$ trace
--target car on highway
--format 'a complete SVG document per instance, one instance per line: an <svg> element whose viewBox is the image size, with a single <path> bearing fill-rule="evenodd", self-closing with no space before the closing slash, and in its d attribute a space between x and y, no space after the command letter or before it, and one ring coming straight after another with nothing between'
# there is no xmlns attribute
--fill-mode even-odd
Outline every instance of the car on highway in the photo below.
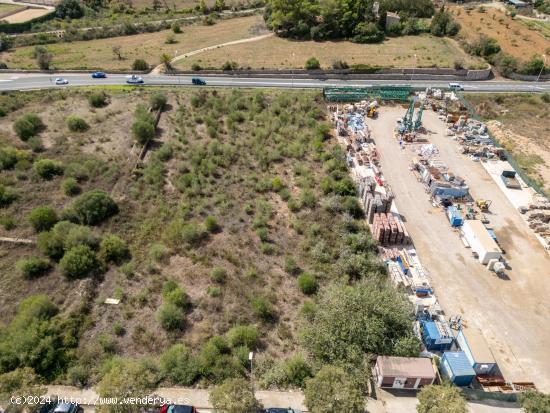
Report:
<svg viewBox="0 0 550 413"><path fill-rule="evenodd" d="M171 405L165 404L160 407L159 413L197 413L197 409L193 406L187 405Z"/></svg>
<svg viewBox="0 0 550 413"><path fill-rule="evenodd" d="M206 85L206 81L200 78L192 78L192 84L195 85Z"/></svg>
<svg viewBox="0 0 550 413"><path fill-rule="evenodd" d="M126 81L126 83L131 84L143 84L144 82L143 78L139 76L135 75L130 75L132 76L127 76Z"/></svg>
<svg viewBox="0 0 550 413"><path fill-rule="evenodd" d="M55 79L55 84L58 85L65 85L69 83L69 81L68 80L64 78L59 77Z"/></svg>
<svg viewBox="0 0 550 413"><path fill-rule="evenodd" d="M265 409L265 413L301 413L301 411L296 409L290 408L269 408Z"/></svg>
<svg viewBox="0 0 550 413"><path fill-rule="evenodd" d="M97 72L93 72L91 75L92 78L105 78L107 77L105 73L100 71L95 71Z"/></svg>
<svg viewBox="0 0 550 413"><path fill-rule="evenodd" d="M464 89L464 87L459 83L458 83L453 82L449 83L449 88L452 90L463 91Z"/></svg>

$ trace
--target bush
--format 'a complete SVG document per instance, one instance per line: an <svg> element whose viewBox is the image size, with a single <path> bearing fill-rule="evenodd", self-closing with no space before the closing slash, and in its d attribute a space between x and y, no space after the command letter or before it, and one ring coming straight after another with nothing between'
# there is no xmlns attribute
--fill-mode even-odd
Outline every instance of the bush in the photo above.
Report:
<svg viewBox="0 0 550 413"><path fill-rule="evenodd" d="M221 267L214 267L211 273L211 278L214 282L221 283L225 282L227 275L227 273L225 269Z"/></svg>
<svg viewBox="0 0 550 413"><path fill-rule="evenodd" d="M167 102L167 98L165 93L156 93L150 97L150 105L153 110L161 110L165 108Z"/></svg>
<svg viewBox="0 0 550 413"><path fill-rule="evenodd" d="M239 378L225 380L222 385L218 386L211 390L209 397L211 403L216 411L223 411L227 413L255 413L260 411L261 405L256 399L250 384L246 379Z"/></svg>
<svg viewBox="0 0 550 413"><path fill-rule="evenodd" d="M85 245L93 250L97 250L99 243L98 237L87 227L63 221L55 225L53 231L63 238L64 249L67 250L76 246Z"/></svg>
<svg viewBox="0 0 550 413"><path fill-rule="evenodd" d="M169 251L167 247L165 245L156 243L151 246L149 250L149 255L153 260L157 262L161 262L163 261L167 258Z"/></svg>
<svg viewBox="0 0 550 413"><path fill-rule="evenodd" d="M196 246L205 238L206 234L201 228L199 228L197 224L193 223L189 223L184 225L183 226L181 232L181 237L184 242L192 246Z"/></svg>
<svg viewBox="0 0 550 413"><path fill-rule="evenodd" d="M268 322L274 321L276 313L270 301L262 297L252 299L251 304L254 315L263 321Z"/></svg>
<svg viewBox="0 0 550 413"><path fill-rule="evenodd" d="M34 169L37 174L42 178L48 180L52 179L55 175L62 175L64 171L63 164L57 161L52 160L48 159L42 159L34 162Z"/></svg>
<svg viewBox="0 0 550 413"><path fill-rule="evenodd" d="M232 61L226 61L222 66L222 70L225 71L231 71L236 70L238 69L238 65L236 62Z"/></svg>
<svg viewBox="0 0 550 413"><path fill-rule="evenodd" d="M77 179L71 178L67 178L62 181L60 186L64 194L68 196L73 196L78 195L81 191L81 189L76 180Z"/></svg>
<svg viewBox="0 0 550 413"><path fill-rule="evenodd" d="M45 274L50 268L50 264L48 260L42 258L32 257L33 258L19 260L16 266L18 270L23 277L27 279L31 279L39 277Z"/></svg>
<svg viewBox="0 0 550 413"><path fill-rule="evenodd" d="M104 220L118 213L118 206L110 197L107 193L101 190L96 189L84 193L75 199L69 210L69 215L75 218L79 223L87 225L96 225L100 223Z"/></svg>
<svg viewBox="0 0 550 413"><path fill-rule="evenodd" d="M63 274L70 279L75 279L85 277L99 272L101 266L94 253L88 245L78 245L67 251L60 262L60 268Z"/></svg>
<svg viewBox="0 0 550 413"><path fill-rule="evenodd" d="M35 231L38 232L46 231L52 228L58 221L58 217L56 211L52 208L48 206L41 206L35 208L30 212L29 216L29 220Z"/></svg>
<svg viewBox="0 0 550 413"><path fill-rule="evenodd" d="M305 69L308 70L313 70L320 69L320 64L318 60L314 57L312 57L308 59L305 64Z"/></svg>
<svg viewBox="0 0 550 413"><path fill-rule="evenodd" d="M316 280L315 276L309 273L303 273L297 278L298 285L303 294L309 295L316 292L318 288L318 284Z"/></svg>
<svg viewBox="0 0 550 413"><path fill-rule="evenodd" d="M348 63L344 61L340 60L337 60L332 63L332 68L336 70L348 69L349 67Z"/></svg>
<svg viewBox="0 0 550 413"><path fill-rule="evenodd" d="M207 231L211 233L219 232L220 228L220 227L215 217L211 216L207 216L204 221L204 225Z"/></svg>
<svg viewBox="0 0 550 413"><path fill-rule="evenodd" d="M152 123L139 119L134 122L132 126L132 130L134 137L139 144L143 145L153 139L155 135L155 127Z"/></svg>
<svg viewBox="0 0 550 413"><path fill-rule="evenodd" d="M255 326L250 325L248 326L236 326L230 329L227 334L228 340L231 347L236 348L241 346L245 346L249 349L254 349L258 345L260 334L258 330Z"/></svg>
<svg viewBox="0 0 550 413"><path fill-rule="evenodd" d="M129 257L129 250L127 245L125 241L119 237L115 235L111 234L106 234L103 238L100 244L99 254L100 258L106 262L120 263Z"/></svg>
<svg viewBox="0 0 550 413"><path fill-rule="evenodd" d="M285 272L286 272L290 275L297 275L299 274L301 270L293 256L287 256L286 258L285 256L284 268Z"/></svg>
<svg viewBox="0 0 550 413"><path fill-rule="evenodd" d="M105 106L106 106L108 97L105 93L101 91L96 91L98 92L94 92L88 96L88 101L91 106L95 108L99 108Z"/></svg>
<svg viewBox="0 0 550 413"><path fill-rule="evenodd" d="M76 115L69 115L66 119L66 123L69 130L73 132L84 132L89 129L89 126L84 119Z"/></svg>
<svg viewBox="0 0 550 413"><path fill-rule="evenodd" d="M178 22L174 22L171 27L173 33L177 34L182 33L181 27L180 26Z"/></svg>
<svg viewBox="0 0 550 413"><path fill-rule="evenodd" d="M184 386L189 386L193 384L199 376L199 365L198 361L192 354L190 349L183 344L175 344L164 352L160 358L160 371L161 375L169 379L172 384Z"/></svg>
<svg viewBox="0 0 550 413"><path fill-rule="evenodd" d="M0 208L6 207L10 205L17 197L16 193L11 189L10 188L6 188L4 185L0 184Z"/></svg>
<svg viewBox="0 0 550 413"><path fill-rule="evenodd" d="M197 63L193 63L191 66L191 70L194 71L198 71L202 70L202 67Z"/></svg>
<svg viewBox="0 0 550 413"><path fill-rule="evenodd" d="M141 59L135 59L132 65L132 69L138 71L145 71L149 69L149 65L148 64L145 60Z"/></svg>
<svg viewBox="0 0 550 413"><path fill-rule="evenodd" d="M15 132L21 140L26 141L30 138L36 135L44 126L41 119L37 115L33 113L28 113L19 117L15 120L13 128Z"/></svg>
<svg viewBox="0 0 550 413"><path fill-rule="evenodd" d="M84 14L84 9L80 1L76 0L62 0L55 6L55 16L60 19L66 19L64 18L72 19L76 19L81 18Z"/></svg>
<svg viewBox="0 0 550 413"><path fill-rule="evenodd" d="M159 308L156 314L157 321L159 322L164 329L168 331L181 330L185 327L185 315L183 310L174 304L169 302L164 302Z"/></svg>

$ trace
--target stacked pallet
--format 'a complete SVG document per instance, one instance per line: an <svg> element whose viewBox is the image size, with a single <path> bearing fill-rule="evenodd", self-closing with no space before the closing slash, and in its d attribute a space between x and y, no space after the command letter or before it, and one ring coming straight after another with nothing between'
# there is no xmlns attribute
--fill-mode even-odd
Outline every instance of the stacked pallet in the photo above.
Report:
<svg viewBox="0 0 550 413"><path fill-rule="evenodd" d="M363 201L367 217L369 224L372 224L373 222L374 215L378 213L389 213L393 199L393 194L386 194L366 192Z"/></svg>
<svg viewBox="0 0 550 413"><path fill-rule="evenodd" d="M382 245L403 244L406 240L406 235L403 227L400 221L394 217L394 215L390 213L374 213L372 225L372 230L374 238Z"/></svg>

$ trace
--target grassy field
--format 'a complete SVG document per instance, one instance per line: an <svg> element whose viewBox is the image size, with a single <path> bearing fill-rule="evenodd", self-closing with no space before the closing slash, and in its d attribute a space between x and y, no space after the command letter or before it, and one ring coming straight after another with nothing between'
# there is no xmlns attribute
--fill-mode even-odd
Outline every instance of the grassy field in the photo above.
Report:
<svg viewBox="0 0 550 413"><path fill-rule="evenodd" d="M501 122L502 127L495 127L493 133L503 146L508 149L525 172L550 194L550 150L547 139L550 133L550 96L546 95L508 94L499 94L490 96L483 94L467 94L467 100L473 104L476 111L484 120L489 121L493 120Z"/></svg>
<svg viewBox="0 0 550 413"><path fill-rule="evenodd" d="M325 105L318 92L275 92L192 89L165 90L167 104L151 146L141 168L132 172L138 148L133 150L132 124L137 104L147 104L155 89L107 88L108 105L91 109L87 98L95 89L79 89L6 94L0 96L4 117L0 117L1 171L0 236L36 239L37 234L28 220L31 209L48 204L61 216L75 198L64 189L64 180L73 176L83 193L97 188L106 191L118 205L118 213L88 229L70 242L94 245L91 239L113 233L127 242L132 255L120 263L109 263L97 276L68 279L55 259L49 259L50 270L33 278L23 278L16 264L21 258L46 257L37 247L3 243L0 254L0 329L12 320L20 300L34 294L47 294L59 309L59 318L78 317L76 349L67 354L70 373L62 372L59 381L73 384L96 381L100 370L113 356L148 357L149 363L158 361L159 355L175 343L186 343L212 371L200 380L210 383L245 372L248 350L236 338L215 367L208 364L213 344L204 345L213 335L224 335L235 325L247 325L258 331L254 346L280 361L297 350L297 322L302 304L318 289L333 281L374 277L384 273L374 251L375 246L362 221L354 189L337 144L325 123ZM175 302L185 303L184 320L174 328L163 327L159 313L168 298L166 281L172 280L186 293ZM24 142L13 131L16 118L31 112L37 113L44 124L36 136ZM37 173L40 158L59 162L62 171L46 180ZM68 115L78 115L89 125L80 132L71 132L65 122ZM106 297L120 299L120 305L104 305ZM8 163L8 153L15 153L17 163ZM310 282L299 288L298 275Z"/></svg>
<svg viewBox="0 0 550 413"><path fill-rule="evenodd" d="M407 36L395 38L389 38L381 44L358 44L347 41L331 42L296 41L275 37L245 44L226 47L206 52L181 61L176 65L180 68L189 70L194 62L205 68L211 67L219 69L225 61L234 61L242 67L278 69L291 68L303 68L306 60L310 57L315 57L320 61L322 68L330 68L334 60L345 60L349 65L358 64L364 64L395 67L399 68L418 67L430 67L436 65L440 67L453 67L454 60L461 60L466 66L479 65L480 61L464 53L452 40L425 36Z"/></svg>
<svg viewBox="0 0 550 413"><path fill-rule="evenodd" d="M550 22L540 20L524 19L520 19L520 21L530 29L538 32L542 35L548 40L550 40Z"/></svg>
<svg viewBox="0 0 550 413"><path fill-rule="evenodd" d="M23 8L21 5L2 3L0 3L0 16L2 16L9 13L12 13L20 9L24 9Z"/></svg>
<svg viewBox="0 0 550 413"><path fill-rule="evenodd" d="M256 15L248 17L223 20L213 26L194 25L183 27L183 33L175 34L168 30L159 32L104 39L47 45L48 49L53 56L52 66L61 69L83 69L100 68L106 70L118 69L123 70L128 70L135 59L141 58L153 65L159 64L159 58L161 54L166 53L173 56L179 54L228 41L255 36L263 26L263 18ZM4 62L11 68L36 68L37 64L32 56L34 47L22 47L0 54L0 61ZM118 59L111 49L115 46L120 46L123 60ZM175 43L166 45L167 36L173 36Z"/></svg>
<svg viewBox="0 0 550 413"><path fill-rule="evenodd" d="M524 20L517 18L513 19L502 11L492 8L485 8L483 12L478 8L468 10L461 6L454 6L450 8L456 20L461 24L462 28L459 35L469 42L474 42L479 39L479 35L482 34L497 40L503 51L523 61L527 61L535 55L541 55L549 52L550 43L545 37L538 32L530 29L524 24Z"/></svg>
<svg viewBox="0 0 550 413"><path fill-rule="evenodd" d="M25 22L38 17L42 16L46 14L51 13L51 10L34 8L35 9L27 9L8 16L3 19L9 23L20 23Z"/></svg>

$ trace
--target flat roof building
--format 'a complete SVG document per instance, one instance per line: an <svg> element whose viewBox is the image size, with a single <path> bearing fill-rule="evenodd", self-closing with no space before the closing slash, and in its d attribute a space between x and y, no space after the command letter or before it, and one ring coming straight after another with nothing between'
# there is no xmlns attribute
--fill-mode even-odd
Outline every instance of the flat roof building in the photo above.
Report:
<svg viewBox="0 0 550 413"><path fill-rule="evenodd" d="M474 328L464 328L460 330L456 340L458 344L469 360L472 367L477 374L482 375L487 375L492 373L496 367L497 363L481 331Z"/></svg>
<svg viewBox="0 0 550 413"><path fill-rule="evenodd" d="M436 377L436 373L432 364L431 359L427 358L378 356L375 366L375 373L378 386L382 388L411 389L417 389L433 383Z"/></svg>

